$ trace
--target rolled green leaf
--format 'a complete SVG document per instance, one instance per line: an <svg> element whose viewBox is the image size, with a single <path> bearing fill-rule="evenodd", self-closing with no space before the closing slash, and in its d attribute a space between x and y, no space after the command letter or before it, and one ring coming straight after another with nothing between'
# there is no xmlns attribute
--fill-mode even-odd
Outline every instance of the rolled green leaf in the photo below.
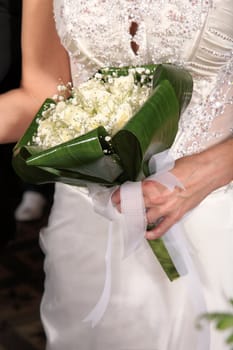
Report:
<svg viewBox="0 0 233 350"><path fill-rule="evenodd" d="M62 144L61 148L60 145L49 148L50 149L40 150L38 146L25 146L31 155L27 160L28 165L40 166L44 166L45 164L50 167L57 168L69 168L74 166L74 164L77 166L88 163L92 162L103 156L103 148L101 144L101 139L108 135L103 127L99 127L81 136L71 140Z"/></svg>
<svg viewBox="0 0 233 350"><path fill-rule="evenodd" d="M143 165L143 160L150 145L154 141L161 144L161 149L165 149L169 147L173 141L177 131L179 116L179 105L174 91L170 83L166 79L156 86L152 94L146 102L134 116L117 134L113 136L112 143L114 148L119 156L127 178L132 181L135 180L142 169Z"/></svg>

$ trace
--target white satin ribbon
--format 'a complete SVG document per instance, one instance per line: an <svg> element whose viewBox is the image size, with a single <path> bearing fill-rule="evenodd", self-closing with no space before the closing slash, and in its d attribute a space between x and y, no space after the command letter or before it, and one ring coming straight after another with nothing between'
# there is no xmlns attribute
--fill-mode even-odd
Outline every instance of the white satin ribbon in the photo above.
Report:
<svg viewBox="0 0 233 350"><path fill-rule="evenodd" d="M84 322L91 322L92 329L93 328L98 324L107 308L110 299L111 293L111 266L112 246L112 221L110 222L108 240L106 253L105 255L106 273L104 286L100 299L92 310L83 321Z"/></svg>
<svg viewBox="0 0 233 350"><path fill-rule="evenodd" d="M145 207L142 193L142 189L141 182L126 182L120 187L121 209L124 219L124 253L123 257L125 258L137 249L143 242L146 229L147 223L145 212Z"/></svg>
<svg viewBox="0 0 233 350"><path fill-rule="evenodd" d="M96 184L92 184L88 186L90 195L92 199L93 204L95 211L110 220L108 231L107 249L105 255L105 267L106 269L104 287L102 293L97 303L88 315L84 318L83 322L91 322L92 329L98 324L106 310L109 303L110 298L111 294L111 286L112 276L111 272L112 242L112 225L113 221L116 217L116 210L113 206L111 200L111 196L113 192L118 188L114 187L110 189Z"/></svg>
<svg viewBox="0 0 233 350"><path fill-rule="evenodd" d="M184 276L191 300L192 300L197 316L206 312L206 305L200 280L193 263L185 237L180 223L175 223L162 238L164 243L179 274ZM125 224L123 229L124 235L124 259L138 248L143 242L147 224L146 220L144 200L143 199L141 182L127 182L120 186L121 205L121 209ZM111 292L111 277L112 229L112 222L116 219L117 213L111 202L111 196L117 187L109 189L94 184L88 187L92 198L95 211L96 211L110 220L108 236L107 250L105 258L106 270L105 282L102 294L96 305L93 309L83 321L86 322L90 320L92 327L95 327L101 319L105 312L109 303ZM169 172L174 166L174 159L168 150L155 155L150 159L149 166L152 175L145 180L153 180L158 182L165 186L171 191L177 186L185 190L183 185L173 174ZM209 329L206 325L199 333L197 350L209 350Z"/></svg>

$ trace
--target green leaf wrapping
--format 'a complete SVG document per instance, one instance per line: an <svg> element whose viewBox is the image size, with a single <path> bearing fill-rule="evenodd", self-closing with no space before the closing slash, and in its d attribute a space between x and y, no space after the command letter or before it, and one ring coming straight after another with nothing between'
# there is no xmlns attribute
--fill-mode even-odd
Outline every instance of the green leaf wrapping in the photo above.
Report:
<svg viewBox="0 0 233 350"><path fill-rule="evenodd" d="M143 163L143 159L146 155L146 152L150 145L154 140L161 145L160 148L164 149L170 146L176 134L177 130L179 114L179 105L172 86L166 79L156 86L152 94L147 101L127 124L112 138L113 147L119 156L124 169L126 178L132 181L135 180L142 169Z"/></svg>
<svg viewBox="0 0 233 350"><path fill-rule="evenodd" d="M105 138L107 133L104 127L100 127L74 139L46 150L42 150L32 142L38 126L37 119L42 117L43 112L53 100L47 98L24 135L14 148L13 159L13 166L17 174L26 182L40 184L48 182L60 182L78 186L85 186L89 183L96 183L106 186L112 186L128 180L133 181L147 176L147 162L151 155L170 147L177 132L180 114L186 107L191 99L192 91L192 77L187 71L179 67L170 64L152 65L141 65L153 75L153 92L148 99L122 129L112 137L111 142L107 142ZM178 274L162 241L158 240L150 243L152 249L170 279L177 278ZM115 68L102 68L100 71L103 76L111 74L116 76L127 75L131 67L125 67ZM136 72L136 79L140 79L140 72Z"/></svg>

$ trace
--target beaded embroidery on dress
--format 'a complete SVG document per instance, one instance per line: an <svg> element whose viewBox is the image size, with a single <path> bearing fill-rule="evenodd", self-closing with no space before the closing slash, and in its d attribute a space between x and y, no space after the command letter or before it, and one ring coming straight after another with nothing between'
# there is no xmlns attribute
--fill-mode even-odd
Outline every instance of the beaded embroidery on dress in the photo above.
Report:
<svg viewBox="0 0 233 350"><path fill-rule="evenodd" d="M108 307L98 325L92 329L89 322L82 322L96 304L101 294L105 277L105 258L109 220L95 212L87 190L63 184L57 182L54 201L48 227L41 232L40 242L45 255L45 287L41 307L41 316L47 337L47 350L227 350L225 335L210 329L210 346L200 343L199 332L195 327L196 312L185 275L170 283L147 243L143 244L126 259L122 259L123 233L120 213L112 225L112 288ZM56 25L61 41L70 54L73 83L77 85L88 78L101 66L170 62L189 68L194 78L194 91L191 103L181 118L178 135L172 148L173 154L177 157L196 152L232 134L233 122L232 100L233 58L233 0L53 0ZM200 278L201 292L205 298L208 311L228 311L228 299L232 298L233 282L229 276L233 276L233 188L225 186L212 193L183 219L181 223L195 267Z"/></svg>
<svg viewBox="0 0 233 350"><path fill-rule="evenodd" d="M125 64L133 64L170 62L187 67L192 72L194 79L194 92L191 106L181 118L180 131L173 149L176 157L199 151L207 146L227 137L232 131L233 110L232 106L233 52L232 4L230 0L191 0L187 1L177 0L140 1L122 0L115 1L103 0L94 0L90 3L85 1L67 0L63 1L57 0L55 4L55 13L58 31L64 45L70 53L73 70L74 83L77 84L81 81L86 79L101 66L117 66ZM130 34L129 29L132 22L136 22L138 27L133 39ZM137 56L133 51L130 45L132 39L138 46ZM222 118L222 111L228 109L228 117ZM222 72L217 74L221 66Z"/></svg>

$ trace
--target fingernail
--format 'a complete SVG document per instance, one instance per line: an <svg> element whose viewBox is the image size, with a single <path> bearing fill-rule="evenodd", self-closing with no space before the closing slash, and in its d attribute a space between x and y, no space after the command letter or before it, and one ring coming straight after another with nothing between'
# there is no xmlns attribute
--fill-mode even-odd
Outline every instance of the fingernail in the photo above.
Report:
<svg viewBox="0 0 233 350"><path fill-rule="evenodd" d="M146 234L146 238L150 240L157 238L156 237L156 235L152 232L147 232Z"/></svg>

